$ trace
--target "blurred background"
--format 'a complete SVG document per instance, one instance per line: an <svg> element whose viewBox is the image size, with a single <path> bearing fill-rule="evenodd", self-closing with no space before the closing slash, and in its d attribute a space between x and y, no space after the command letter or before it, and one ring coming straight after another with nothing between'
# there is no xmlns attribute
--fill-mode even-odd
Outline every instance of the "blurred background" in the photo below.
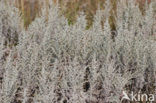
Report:
<svg viewBox="0 0 156 103"><path fill-rule="evenodd" d="M105 6L106 0L53 0L54 3L59 5L61 14L62 14L68 19L68 23L71 24L73 24L76 20L76 19L78 16L80 14L78 13L83 11L85 13L87 21L87 28L90 28L92 24L93 18L95 14L97 9L105 9L104 4ZM49 0L5 0L9 2L9 3L13 3L17 8L19 8L22 14L22 16L25 28L26 27L28 27L30 23L34 20L36 16L39 16L41 9L43 5L46 6L47 10L47 16L48 14L48 8ZM115 28L115 18L118 0L110 0L111 2L109 23L110 23L112 29L114 30ZM146 1L149 3L153 0L135 0L133 1L136 2L136 6L138 4L141 11L144 12L144 8L146 3Z"/></svg>

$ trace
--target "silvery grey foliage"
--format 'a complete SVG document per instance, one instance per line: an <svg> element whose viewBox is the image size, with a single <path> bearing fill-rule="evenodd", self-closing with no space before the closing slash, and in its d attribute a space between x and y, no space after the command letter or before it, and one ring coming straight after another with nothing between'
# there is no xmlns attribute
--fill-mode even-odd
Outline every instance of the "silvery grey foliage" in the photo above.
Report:
<svg viewBox="0 0 156 103"><path fill-rule="evenodd" d="M155 21L154 17L154 13L152 9L153 2L146 9L146 14L143 16L137 5L136 6L132 0L128 0L128 5L118 4L116 23L116 31L112 31L109 22L109 9L103 10L105 11L98 10L95 16L93 25L90 29L86 30L86 21L85 16L82 12L74 25L69 25L65 17L59 15L59 8L51 2L50 4L48 21L45 15L45 9L43 8L41 17L36 18L28 28L27 30L21 29L19 28L20 20L18 13L14 7L9 7L0 2L0 102L3 103L113 103L111 102L120 103L121 101L122 90L128 92L133 91L137 92L141 90L143 92L150 93L155 91L156 67L156 43L152 38L152 29ZM105 22L103 27L100 25L103 18ZM112 32L116 34L112 39ZM109 8L109 0L107 0L107 5Z"/></svg>
<svg viewBox="0 0 156 103"><path fill-rule="evenodd" d="M20 34L21 30L19 27L20 27L20 21L19 12L16 8L11 5L10 6L6 6L4 3L4 1L0 1L0 46L1 44L0 49L1 47L0 52L0 99L1 103L9 103L13 99L15 95L17 79L18 75L18 67L15 62L16 56L16 48L12 45L17 45L18 41L18 35Z"/></svg>

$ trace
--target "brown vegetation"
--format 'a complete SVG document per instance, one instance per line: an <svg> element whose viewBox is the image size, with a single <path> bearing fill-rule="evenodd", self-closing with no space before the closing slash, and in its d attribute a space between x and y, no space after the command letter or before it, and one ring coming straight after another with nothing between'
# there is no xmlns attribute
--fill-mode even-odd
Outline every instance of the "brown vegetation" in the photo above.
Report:
<svg viewBox="0 0 156 103"><path fill-rule="evenodd" d="M24 26L27 27L35 18L38 14L40 10L40 5L38 0L15 0L15 4L17 8L18 7L21 11L23 16L22 15L24 22Z"/></svg>
<svg viewBox="0 0 156 103"><path fill-rule="evenodd" d="M104 9L104 5L106 0L73 0L53 0L55 4L56 3L58 2L60 7L61 7L61 11L65 16L68 20L69 24L73 24L76 20L77 16L78 16L80 11L83 11L85 14L88 21L88 27L90 27L92 25L93 17L97 10L99 6L101 8L99 9ZM15 0L15 3L18 8L22 11L24 22L24 26L27 27L35 18L38 14L40 10L41 6L40 0ZM114 26L115 20L115 14L116 10L117 0L111 0L111 4L112 8L110 12L110 19L109 21L112 28L113 29L115 29L115 24ZM143 11L146 0L136 0L136 2L140 4L140 9ZM45 0L47 7L47 15L48 13L48 6L49 0ZM148 3L152 2L150 1L152 0L148 0Z"/></svg>

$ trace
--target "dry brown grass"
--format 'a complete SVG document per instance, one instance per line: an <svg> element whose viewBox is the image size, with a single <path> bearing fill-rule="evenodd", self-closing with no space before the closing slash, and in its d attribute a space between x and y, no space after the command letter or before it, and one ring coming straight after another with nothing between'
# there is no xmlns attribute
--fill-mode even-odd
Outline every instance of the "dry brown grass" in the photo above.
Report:
<svg viewBox="0 0 156 103"><path fill-rule="evenodd" d="M38 14L40 10L40 5L38 0L15 0L15 6L19 8L21 10L24 23L24 26L27 27L35 18Z"/></svg>
<svg viewBox="0 0 156 103"><path fill-rule="evenodd" d="M67 19L68 17L69 24L73 24L75 22L78 15L80 11L83 11L85 14L88 21L88 28L92 25L93 17L96 12L99 6L102 9L104 9L104 5L106 0L73 0L54 0L54 3L56 3L58 2L61 9L62 14L64 14ZM24 25L26 28L35 18L37 14L38 16L41 6L40 1L43 1L41 0L15 0L15 3L17 7L21 10L23 15ZM115 20L116 10L117 0L110 0L112 8L110 12L110 19L109 21L111 26L114 31L115 28L115 24L114 26ZM140 9L142 9L142 11L146 0L136 0L140 5ZM45 0L45 2L47 6L47 15L48 13L48 6L49 0ZM148 2L151 2L151 0L148 0Z"/></svg>

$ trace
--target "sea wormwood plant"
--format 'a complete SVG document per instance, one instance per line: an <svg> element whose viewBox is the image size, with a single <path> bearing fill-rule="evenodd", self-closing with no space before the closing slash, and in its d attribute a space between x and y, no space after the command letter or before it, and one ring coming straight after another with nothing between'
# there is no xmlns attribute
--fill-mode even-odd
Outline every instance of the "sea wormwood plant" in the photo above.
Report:
<svg viewBox="0 0 156 103"><path fill-rule="evenodd" d="M10 47L9 45L5 45L5 40L10 36L5 36L2 31L0 37L0 102L3 103L112 103L110 102L120 103L122 91L132 91L137 92L139 91L149 93L155 93L156 65L156 42L150 38L152 31L152 26L154 22L152 6L154 2L150 4L150 6L146 8L146 12L145 16L142 16L138 6L131 0L129 0L128 5L119 3L117 7L116 30L116 34L113 41L111 36L112 32L109 22L109 18L108 11L98 10L94 18L93 28L86 30L87 21L83 12L78 18L77 21L74 25L69 25L66 17L60 16L58 7L54 5L52 1L50 1L49 16L47 21L45 14L47 9L43 8L41 17L36 18L26 30L17 28L19 17L13 9L5 9L9 7L0 1L0 12L3 11L5 12L0 14L0 18L3 18L8 11L6 23L11 19L15 19L16 23L12 22L5 24L1 19L0 24L6 27L15 27L11 32L13 35L16 29L18 36L18 40L17 44ZM101 20L105 17L106 19L102 28L101 24ZM1 25L0 30L0 31L4 30ZM12 16L13 14L17 15Z"/></svg>

